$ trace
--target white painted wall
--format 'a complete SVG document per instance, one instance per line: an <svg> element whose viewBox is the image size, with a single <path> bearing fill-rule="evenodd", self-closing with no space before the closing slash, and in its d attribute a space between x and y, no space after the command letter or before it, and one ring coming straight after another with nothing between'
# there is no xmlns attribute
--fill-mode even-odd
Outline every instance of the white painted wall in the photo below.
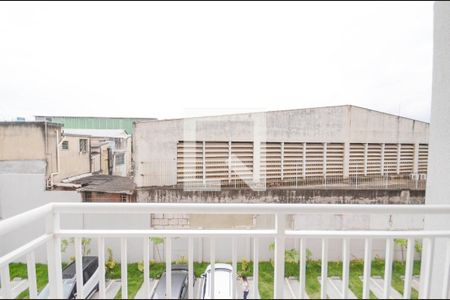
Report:
<svg viewBox="0 0 450 300"><path fill-rule="evenodd" d="M0 175L0 218L4 219L51 202L81 202L81 197L79 193L71 191L45 191L45 173L37 174L15 174L11 173L7 174L4 173ZM6 235L0 236L0 255L4 254L12 250L41 235L45 232L45 221L41 220L32 223ZM38 262L45 262L45 247L41 247L36 253L36 258ZM80 218L68 217L62 220L62 224L80 224Z"/></svg>
<svg viewBox="0 0 450 300"><path fill-rule="evenodd" d="M0 166L0 220L16 215L51 202L82 202L81 195L75 191L45 191L45 161L1 161ZM127 216L103 215L76 216L64 214L61 218L61 228L74 229L118 229L149 228L149 217L132 215ZM45 232L45 220L39 220L8 234L0 236L0 256L13 250L39 236ZM129 240L129 261L140 261L142 256L140 241ZM120 246L118 240L106 240L106 247L111 247L115 256L120 259ZM46 249L43 245L36 253L37 262L46 263ZM73 249L69 248L63 255L64 261L74 254ZM96 253L97 249L95 239L91 244L92 255Z"/></svg>
<svg viewBox="0 0 450 300"><path fill-rule="evenodd" d="M450 124L449 120L450 112L450 2L435 2L434 11L434 37L433 70L432 100L431 111L430 140L429 166L427 187L426 202L427 205L441 204L450 204L450 187L449 183L450 165ZM442 280L444 272L444 262L447 252L445 241L438 239L435 244L434 259L431 284L431 298L439 298L442 296L441 292ZM450 224L448 221L448 216L444 217L434 216L426 219L425 225L427 229L436 229L441 230L450 229Z"/></svg>

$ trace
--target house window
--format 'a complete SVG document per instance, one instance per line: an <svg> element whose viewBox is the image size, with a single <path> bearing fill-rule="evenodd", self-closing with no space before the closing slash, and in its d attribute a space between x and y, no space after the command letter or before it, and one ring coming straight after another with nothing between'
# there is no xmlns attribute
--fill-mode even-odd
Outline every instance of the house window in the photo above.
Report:
<svg viewBox="0 0 450 300"><path fill-rule="evenodd" d="M127 195L121 194L120 198L121 196L121 202L128 202L128 198Z"/></svg>
<svg viewBox="0 0 450 300"><path fill-rule="evenodd" d="M62 149L65 150L69 150L69 142L67 141L63 141L62 145Z"/></svg>
<svg viewBox="0 0 450 300"><path fill-rule="evenodd" d="M116 155L116 165L123 165L125 162L124 157L124 153L120 153Z"/></svg>
<svg viewBox="0 0 450 300"><path fill-rule="evenodd" d="M122 139L115 139L115 145L116 149L123 149L123 146Z"/></svg>
<svg viewBox="0 0 450 300"><path fill-rule="evenodd" d="M87 141L89 140L85 139L80 139L79 142L79 151L83 153L86 153L87 151Z"/></svg>

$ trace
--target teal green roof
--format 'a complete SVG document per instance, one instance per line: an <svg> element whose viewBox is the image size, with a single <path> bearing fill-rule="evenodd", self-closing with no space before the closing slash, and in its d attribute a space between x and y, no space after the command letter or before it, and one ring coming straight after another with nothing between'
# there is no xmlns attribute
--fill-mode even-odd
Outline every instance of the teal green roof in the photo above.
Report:
<svg viewBox="0 0 450 300"><path fill-rule="evenodd" d="M129 134L133 134L133 128L134 130L133 122L139 121L156 120L153 118L131 118L97 117L80 117L58 116L35 116L36 121L41 121L46 120L50 122L62 124L64 128L73 129L121 129L125 130Z"/></svg>

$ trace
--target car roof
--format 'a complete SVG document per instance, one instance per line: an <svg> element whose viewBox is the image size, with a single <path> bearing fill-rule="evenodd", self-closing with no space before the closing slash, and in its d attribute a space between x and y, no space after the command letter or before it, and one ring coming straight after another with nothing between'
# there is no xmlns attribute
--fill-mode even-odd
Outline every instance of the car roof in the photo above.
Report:
<svg viewBox="0 0 450 300"><path fill-rule="evenodd" d="M73 262L68 265L62 272L63 278L67 279L75 277L76 273L76 264L74 260ZM97 263L98 265L98 257L94 256L83 256L82 259L82 263L83 271L87 269L91 264Z"/></svg>
<svg viewBox="0 0 450 300"><path fill-rule="evenodd" d="M172 298L176 298L179 294L187 277L187 272L182 270L174 270L171 272L172 278L171 277L172 285ZM166 290L166 272L164 272L160 278L155 289L154 296L153 294L152 298L161 298L161 299L165 298Z"/></svg>
<svg viewBox="0 0 450 300"><path fill-rule="evenodd" d="M232 273L229 267L218 267L216 266L215 270L214 298L217 299L232 298L231 284L232 278ZM205 289L205 298L211 298L210 289L210 270L211 269L207 270L207 275Z"/></svg>

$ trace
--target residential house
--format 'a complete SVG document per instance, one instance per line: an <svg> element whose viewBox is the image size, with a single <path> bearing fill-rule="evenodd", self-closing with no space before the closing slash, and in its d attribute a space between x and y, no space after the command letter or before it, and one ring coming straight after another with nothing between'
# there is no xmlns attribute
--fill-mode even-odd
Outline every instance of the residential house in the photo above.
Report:
<svg viewBox="0 0 450 300"><path fill-rule="evenodd" d="M125 130L119 129L64 129L64 136L77 136L89 138L91 147L90 150L92 155L91 159L92 173L99 173L107 175L124 176L129 176L131 173L131 146L131 136L127 134Z"/></svg>
<svg viewBox="0 0 450 300"><path fill-rule="evenodd" d="M135 190L136 186L131 178L118 176L106 175L93 175L73 180L70 182L82 195L83 202L136 202L136 195Z"/></svg>

